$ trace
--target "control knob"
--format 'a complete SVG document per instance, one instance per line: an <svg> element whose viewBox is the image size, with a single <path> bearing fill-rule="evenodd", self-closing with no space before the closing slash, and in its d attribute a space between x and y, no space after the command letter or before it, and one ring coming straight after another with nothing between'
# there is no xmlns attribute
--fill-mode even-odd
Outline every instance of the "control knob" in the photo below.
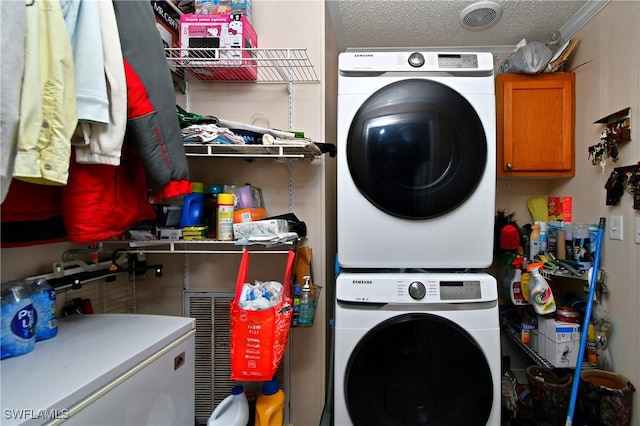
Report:
<svg viewBox="0 0 640 426"><path fill-rule="evenodd" d="M425 297L426 293L426 289L423 283L422 283L418 281L413 281L409 286L409 295L414 299L419 300Z"/></svg>
<svg viewBox="0 0 640 426"><path fill-rule="evenodd" d="M415 68L417 68L423 66L425 62L424 56L420 53L418 52L414 52L409 56L408 61L411 66Z"/></svg>

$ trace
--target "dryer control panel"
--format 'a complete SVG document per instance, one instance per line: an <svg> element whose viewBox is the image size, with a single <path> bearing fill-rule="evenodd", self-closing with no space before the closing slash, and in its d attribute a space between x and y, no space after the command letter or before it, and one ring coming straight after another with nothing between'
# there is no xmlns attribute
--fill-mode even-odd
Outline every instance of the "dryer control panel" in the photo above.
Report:
<svg viewBox="0 0 640 426"><path fill-rule="evenodd" d="M350 302L383 303L455 303L497 301L497 280L487 273L352 273L346 272L339 275L337 279L336 296L338 300Z"/></svg>
<svg viewBox="0 0 640 426"><path fill-rule="evenodd" d="M338 66L341 73L360 72L371 72L434 71L449 72L447 71L469 72L475 75L493 74L494 67L492 54L488 52L445 52L423 51L364 51L355 50L343 52L339 56Z"/></svg>

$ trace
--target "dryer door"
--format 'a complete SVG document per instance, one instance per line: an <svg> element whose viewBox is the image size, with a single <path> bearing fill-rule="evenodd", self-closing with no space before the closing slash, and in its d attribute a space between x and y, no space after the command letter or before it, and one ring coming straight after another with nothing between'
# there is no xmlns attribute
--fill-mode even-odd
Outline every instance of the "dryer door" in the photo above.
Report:
<svg viewBox="0 0 640 426"><path fill-rule="evenodd" d="M382 211L397 217L416 220L426 219L446 214L460 205L473 193L481 179L487 163L487 140L481 120L470 103L460 94L446 85L433 81L421 79L409 79L399 81L384 87L367 99L355 115L349 131L346 150L348 166L354 183L366 199Z"/></svg>
<svg viewBox="0 0 640 426"><path fill-rule="evenodd" d="M345 372L344 391L348 411L353 425L384 426L408 425L469 426L485 426L491 414L494 396L490 367L481 349L470 334L452 321L428 313L410 313L397 316L379 324L368 332L360 341L352 353Z"/></svg>

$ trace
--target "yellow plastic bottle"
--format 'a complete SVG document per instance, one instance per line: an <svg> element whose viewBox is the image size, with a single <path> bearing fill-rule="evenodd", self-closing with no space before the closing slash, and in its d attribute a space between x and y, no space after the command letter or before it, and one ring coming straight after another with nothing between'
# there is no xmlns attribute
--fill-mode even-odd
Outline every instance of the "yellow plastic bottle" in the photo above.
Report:
<svg viewBox="0 0 640 426"><path fill-rule="evenodd" d="M255 426L282 426L284 422L284 412L285 396L284 391L280 389L277 379L275 377L270 381L264 382L261 394L257 397L255 411Z"/></svg>
<svg viewBox="0 0 640 426"><path fill-rule="evenodd" d="M529 284L529 288L531 291L530 298L530 302L537 314L542 315L553 313L556 309L556 304L550 286L544 277L540 274L539 270L543 265L542 261L536 263L532 263L527 266L527 271L531 272L531 281Z"/></svg>

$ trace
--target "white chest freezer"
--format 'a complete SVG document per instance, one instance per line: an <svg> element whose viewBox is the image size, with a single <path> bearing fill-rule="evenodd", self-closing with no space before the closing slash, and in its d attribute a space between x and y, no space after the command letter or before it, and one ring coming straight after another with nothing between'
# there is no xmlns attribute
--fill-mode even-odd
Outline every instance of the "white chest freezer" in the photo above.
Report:
<svg viewBox="0 0 640 426"><path fill-rule="evenodd" d="M59 320L58 335L53 339L37 342L33 351L22 356L0 360L1 413L0 425L27 425L56 424L89 426L142 425L192 426L194 422L194 381L195 319L171 316L126 314L102 314L66 317Z"/></svg>

